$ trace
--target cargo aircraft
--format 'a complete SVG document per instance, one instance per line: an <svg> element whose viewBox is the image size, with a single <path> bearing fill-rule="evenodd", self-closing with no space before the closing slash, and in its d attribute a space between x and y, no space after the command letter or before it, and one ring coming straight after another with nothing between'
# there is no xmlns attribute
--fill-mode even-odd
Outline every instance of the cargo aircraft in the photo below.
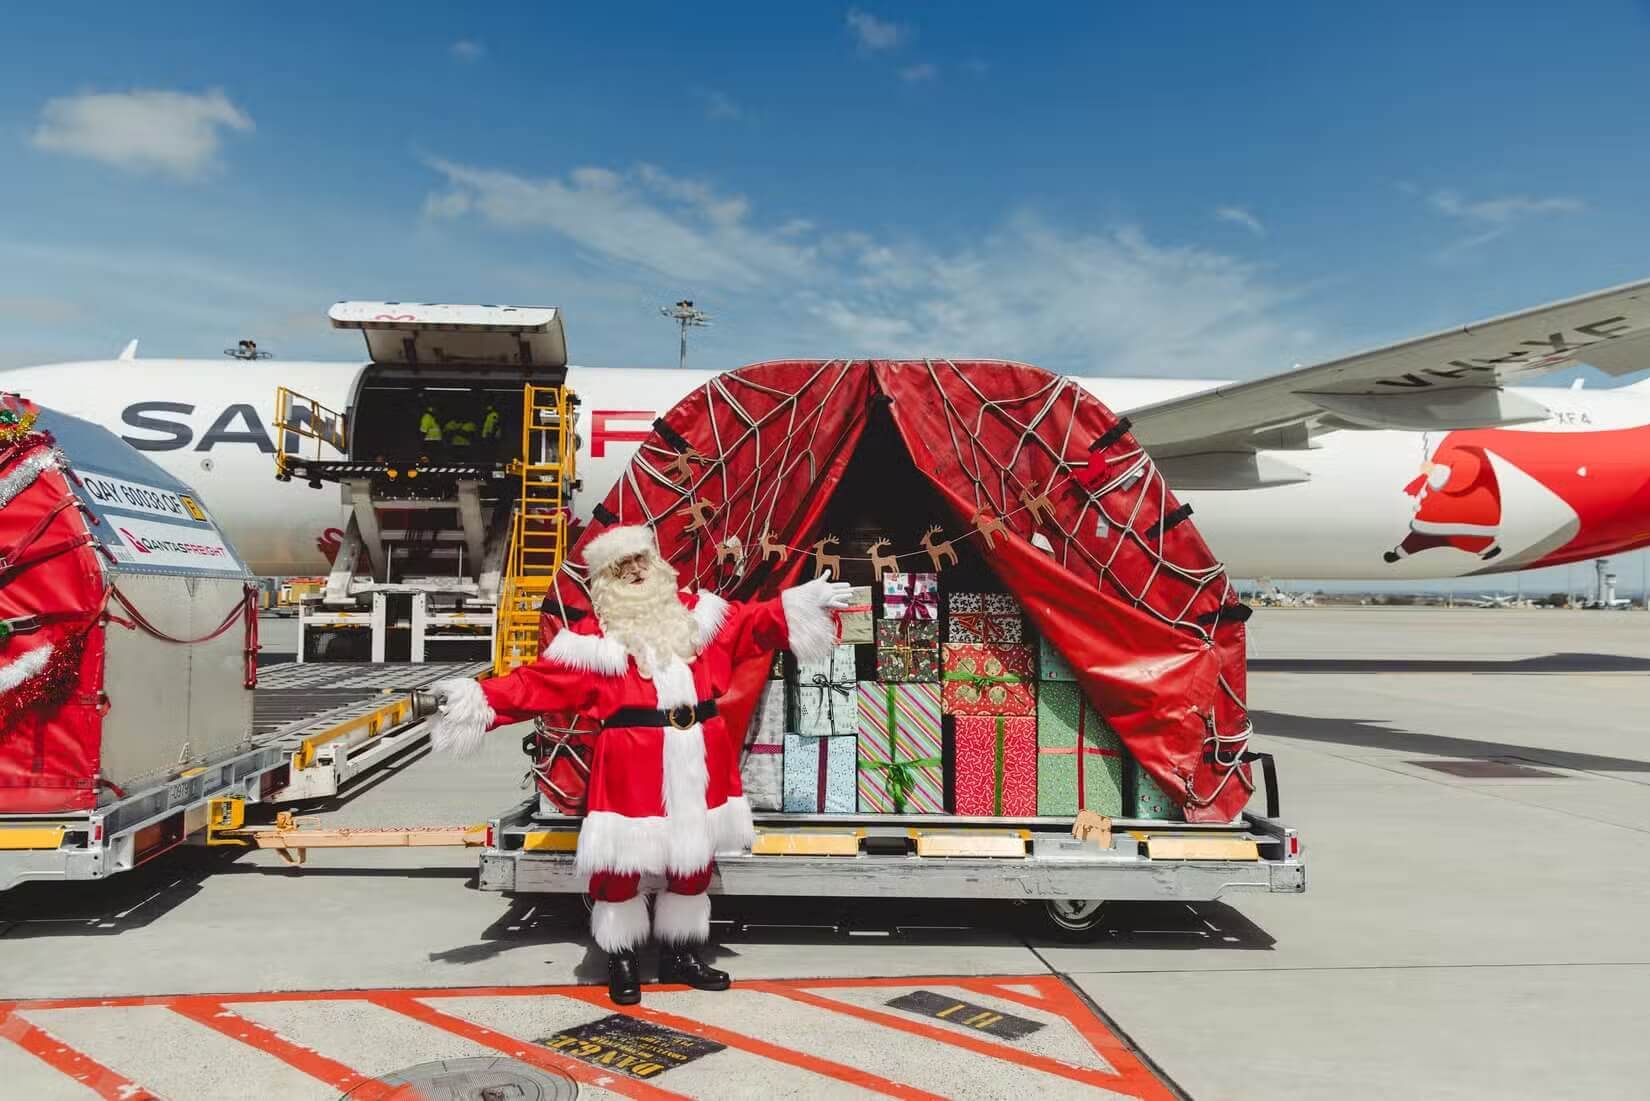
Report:
<svg viewBox="0 0 1650 1101"><path fill-rule="evenodd" d="M1584 362L1618 378L1650 367L1650 280L1475 323L1342 358L1241 382L1095 377L1076 380L1132 426L1233 576L1305 579L1425 579L1494 573L1577 561L1650 545L1650 381L1601 391L1517 385L1567 365ZM137 358L135 341L116 359L19 368L0 373L0 384L46 405L105 425L202 494L255 570L271 576L323 572L339 543L347 514L336 487L275 482L271 425L276 388L285 385L334 410L350 409L370 368L366 364L285 361L235 354L226 359ZM601 501L656 418L712 375L706 371L572 367L567 382L579 394L581 513Z"/></svg>

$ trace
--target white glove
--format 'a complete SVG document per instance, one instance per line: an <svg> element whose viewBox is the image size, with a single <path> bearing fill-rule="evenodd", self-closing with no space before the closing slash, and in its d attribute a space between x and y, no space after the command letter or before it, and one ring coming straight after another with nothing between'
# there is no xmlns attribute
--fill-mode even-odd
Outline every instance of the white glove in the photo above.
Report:
<svg viewBox="0 0 1650 1101"><path fill-rule="evenodd" d="M852 586L847 583L832 581L828 567L821 575L797 588L800 593L805 594L805 599L819 607L828 609L839 610L852 606Z"/></svg>

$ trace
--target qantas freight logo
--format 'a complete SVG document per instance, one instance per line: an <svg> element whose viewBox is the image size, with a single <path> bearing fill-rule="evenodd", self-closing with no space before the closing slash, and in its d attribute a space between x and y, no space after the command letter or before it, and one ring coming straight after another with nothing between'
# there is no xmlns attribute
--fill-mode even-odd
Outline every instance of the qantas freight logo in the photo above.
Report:
<svg viewBox="0 0 1650 1101"><path fill-rule="evenodd" d="M227 556L227 548L196 543L182 542L174 540L140 536L125 527L119 527L119 531L133 549L142 554L151 554L159 551L179 555L199 557L222 558Z"/></svg>

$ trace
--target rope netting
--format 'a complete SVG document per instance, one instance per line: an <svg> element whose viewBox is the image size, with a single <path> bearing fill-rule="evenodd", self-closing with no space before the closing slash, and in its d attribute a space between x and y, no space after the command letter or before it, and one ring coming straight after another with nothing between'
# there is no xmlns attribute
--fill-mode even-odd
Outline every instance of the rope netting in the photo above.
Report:
<svg viewBox="0 0 1650 1101"><path fill-rule="evenodd" d="M1252 791L1243 756L1250 730L1244 703L1243 607L1222 567L1189 522L1148 453L1127 434L1127 426L1072 380L1015 363L938 360L874 362L840 360L761 363L710 379L660 419L602 505L586 538L613 524L648 523L686 586L747 598L796 577L816 550L825 505L876 401L891 401L896 422L923 472L966 501L973 511L945 541L973 540L987 560L996 541L1011 533L1039 547L1080 584L1108 594L1218 654L1217 698L1206 703L1199 780L1178 769L1178 797L1190 807L1207 807L1234 781ZM577 547L551 593L545 610L563 623L582 618L590 604ZM927 560L930 549L897 549L873 558L831 554L840 561Z"/></svg>

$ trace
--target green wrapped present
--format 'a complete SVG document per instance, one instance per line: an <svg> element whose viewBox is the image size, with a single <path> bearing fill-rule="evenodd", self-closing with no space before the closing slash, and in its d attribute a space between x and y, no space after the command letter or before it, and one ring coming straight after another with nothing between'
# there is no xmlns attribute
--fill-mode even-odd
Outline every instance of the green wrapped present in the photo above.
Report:
<svg viewBox="0 0 1650 1101"><path fill-rule="evenodd" d="M877 645L877 672L879 680L888 683L937 683L940 679L940 658L938 638L938 624L934 622L879 620L876 625Z"/></svg>
<svg viewBox="0 0 1650 1101"><path fill-rule="evenodd" d="M1078 679L1075 670L1061 653L1046 637L1039 637L1039 678L1044 681L1057 681L1074 682Z"/></svg>
<svg viewBox="0 0 1650 1101"><path fill-rule="evenodd" d="M1119 738L1085 700L1077 683L1043 681L1038 685L1037 702L1038 767L1037 774L1037 813L1043 816L1074 817L1081 808L1112 817L1122 817L1125 751Z"/></svg>
<svg viewBox="0 0 1650 1101"><path fill-rule="evenodd" d="M1134 806L1128 817L1148 820L1183 821L1183 813L1178 803L1131 757L1127 763L1134 795Z"/></svg>

